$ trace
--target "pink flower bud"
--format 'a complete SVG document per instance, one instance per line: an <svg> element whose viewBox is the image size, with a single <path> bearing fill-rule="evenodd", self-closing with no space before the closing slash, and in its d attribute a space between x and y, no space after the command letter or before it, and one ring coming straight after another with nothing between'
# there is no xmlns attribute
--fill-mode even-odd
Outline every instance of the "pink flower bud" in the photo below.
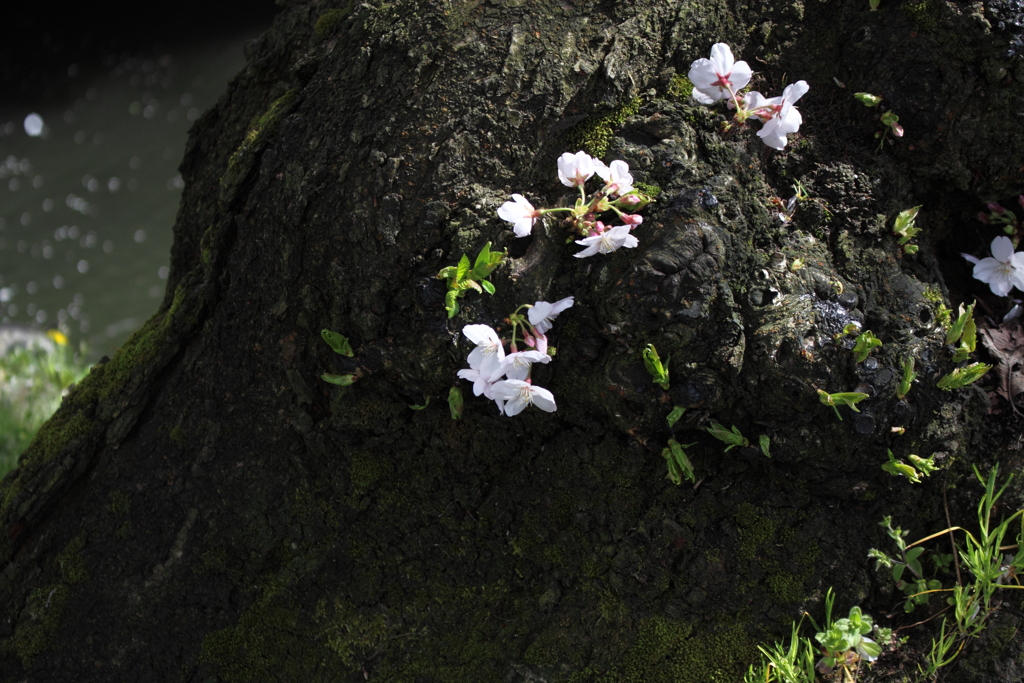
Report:
<svg viewBox="0 0 1024 683"><path fill-rule="evenodd" d="M523 333L523 338L528 347L535 348L536 344L535 340L528 332L524 330Z"/></svg>
<svg viewBox="0 0 1024 683"><path fill-rule="evenodd" d="M986 205L993 213L998 214L1002 214L1006 212L1006 209L999 204L995 202L991 202Z"/></svg>
<svg viewBox="0 0 1024 683"><path fill-rule="evenodd" d="M642 224L643 220L643 217L637 214L623 214L622 219L625 224L632 226L636 226Z"/></svg>
<svg viewBox="0 0 1024 683"><path fill-rule="evenodd" d="M539 333L536 337L536 350L542 353L547 353L548 349L548 341L545 335Z"/></svg>

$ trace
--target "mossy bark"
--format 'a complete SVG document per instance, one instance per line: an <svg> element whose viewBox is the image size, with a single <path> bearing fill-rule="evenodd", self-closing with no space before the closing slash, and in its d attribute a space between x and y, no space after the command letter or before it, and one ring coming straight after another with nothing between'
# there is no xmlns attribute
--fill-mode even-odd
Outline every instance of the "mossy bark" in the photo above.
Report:
<svg viewBox="0 0 1024 683"><path fill-rule="evenodd" d="M157 315L120 351L79 384L0 488L0 679L251 681L735 681L756 655L756 643L782 635L802 608L817 614L825 587L837 586L840 605L860 604L881 622L899 598L866 560L867 548L887 544L877 522L887 513L922 536L947 525L942 490L1002 455L986 450L986 399L977 389L939 392L934 381L953 367L935 311L940 304L970 293L955 256L976 233L965 228L980 202L1020 192L1024 137L1016 133L1024 67L973 4L892 1L869 13L866 0L758 4L737 1L501 2L402 0L392 3L293 2L248 52L248 66L190 134L166 300ZM494 211L514 191L548 206L562 198L553 160L581 147L629 162L637 180L662 189L636 233L641 246L602 258L575 260L553 221L518 241ZM559 410L501 417L491 402L467 396L463 418L453 421L444 402L468 351L459 330L471 322L497 326L518 304L576 296L552 336L559 354L536 378L555 393ZM782 154L765 148L750 130L722 131L722 114L679 99L679 74L719 40L755 66L764 92L801 77L813 88L800 105L806 124ZM449 321L436 271L489 242L510 252L493 297L469 294ZM881 471L887 450L935 457L947 470L917 487ZM876 91L899 113L907 137L876 152L877 113L852 100L852 91ZM661 450L672 436L689 444L698 486L667 483ZM704 429L710 419L771 440L771 460L752 448L724 450ZM889 229L897 211L922 204L920 254L902 255ZM838 333L855 319L885 342L869 363L856 364ZM972 659L963 680L990 676L1015 655L1004 622L985 659ZM652 385L640 359L648 342L670 359L671 390ZM816 394L858 389L873 395L840 421ZM811 193L790 225L778 222L768 201L790 195L797 180ZM894 393L903 357L915 356L921 378L903 402ZM966 482L948 498L951 513L969 519L977 488ZM356 356L338 357L319 338L322 327L350 336ZM351 388L323 383L322 372L361 375ZM671 430L664 418L675 404L688 412Z"/></svg>

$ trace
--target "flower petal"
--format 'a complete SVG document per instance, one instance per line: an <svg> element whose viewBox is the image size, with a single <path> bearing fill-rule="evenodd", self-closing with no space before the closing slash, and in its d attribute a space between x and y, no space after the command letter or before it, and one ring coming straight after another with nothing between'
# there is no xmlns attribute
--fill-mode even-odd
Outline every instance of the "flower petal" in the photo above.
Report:
<svg viewBox="0 0 1024 683"><path fill-rule="evenodd" d="M997 260L1004 263L1010 262L1014 255L1014 248L1012 242L1008 236L998 236L991 242L991 249L993 257Z"/></svg>

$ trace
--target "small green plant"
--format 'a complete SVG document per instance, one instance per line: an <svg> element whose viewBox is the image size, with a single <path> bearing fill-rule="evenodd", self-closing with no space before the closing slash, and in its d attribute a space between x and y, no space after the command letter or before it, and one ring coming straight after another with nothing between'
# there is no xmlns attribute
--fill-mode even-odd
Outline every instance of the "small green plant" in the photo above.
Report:
<svg viewBox="0 0 1024 683"><path fill-rule="evenodd" d="M883 470L895 476L904 476L912 484L921 482L921 478L928 476L939 468L934 463L934 456L925 459L912 454L907 457L911 461L912 465L907 464L901 460L896 460L891 450L888 450L888 455L889 461L881 466Z"/></svg>
<svg viewBox="0 0 1024 683"><path fill-rule="evenodd" d="M481 293L493 294L495 290L494 286L487 278L494 271L504 258L504 252L490 252L491 243L487 242L478 254L471 269L468 255L464 254L457 265L443 268L436 277L447 280L448 291L445 296L445 306L449 318L453 317L458 311L457 299L462 297L471 289Z"/></svg>
<svg viewBox="0 0 1024 683"><path fill-rule="evenodd" d="M954 350L953 362L961 362L967 359L975 350L977 341L976 325L973 319L974 304L969 305L965 308L962 303L959 307L957 319L952 321L946 335L946 344L958 344Z"/></svg>
<svg viewBox="0 0 1024 683"><path fill-rule="evenodd" d="M660 359L657 351L653 344L648 344L643 352L643 358L645 366L648 372L652 377L654 383L666 390L670 389L669 378L669 370L665 368ZM669 359L665 359L667 364Z"/></svg>
<svg viewBox="0 0 1024 683"><path fill-rule="evenodd" d="M759 445L760 449L765 456L769 458L771 457L770 452L770 437L763 434L759 436Z"/></svg>
<svg viewBox="0 0 1024 683"><path fill-rule="evenodd" d="M881 654L883 645L892 643L892 629L878 627L857 605L851 608L847 617L833 621L834 595L830 587L825 594L825 613L824 628L820 627L805 613L816 630L815 640L820 644L817 648L809 639L798 635L804 617L792 625L788 648L779 642L770 648L758 647L763 656L759 665L750 667L743 683L814 683L819 672L827 676L837 669L841 670L837 678L827 679L849 683L856 681L862 661L873 662Z"/></svg>
<svg viewBox="0 0 1024 683"><path fill-rule="evenodd" d="M815 648L809 639L798 635L803 618L793 623L788 648L778 641L769 648L757 646L763 656L761 663L757 666L751 666L744 678L744 683L813 683L815 679Z"/></svg>
<svg viewBox="0 0 1024 683"><path fill-rule="evenodd" d="M909 356L904 359L902 370L902 375L900 383L896 391L896 395L899 400L903 400L909 392L913 382L917 375L915 371L915 361L913 357Z"/></svg>
<svg viewBox="0 0 1024 683"><path fill-rule="evenodd" d="M448 399L447 399L452 419L456 420L462 417L464 406L464 402L462 393L460 389L456 387L452 387L449 392Z"/></svg>
<svg viewBox="0 0 1024 683"><path fill-rule="evenodd" d="M880 4L880 0L869 0L869 10L872 11L877 11L878 8ZM880 100L882 98L879 98L879 102Z"/></svg>
<svg viewBox="0 0 1024 683"><path fill-rule="evenodd" d="M666 418L669 427L673 427L675 425L685 412L685 408L679 406L675 406Z"/></svg>
<svg viewBox="0 0 1024 683"><path fill-rule="evenodd" d="M879 141L879 149L882 149L890 133L895 137L901 137L905 134L902 126L898 123L899 117L893 111L889 110L882 114L879 118L884 127L882 132L876 132L875 136ZM917 251L917 247L913 247L913 251L908 251L905 247L905 253L913 253ZM892 140L888 140L892 144Z"/></svg>
<svg viewBox="0 0 1024 683"><path fill-rule="evenodd" d="M719 423L712 421L711 426L706 429L713 436L724 443L728 444L725 450L727 452L731 449L738 446L743 447L751 446L749 440L741 434L736 426L732 426L731 430L726 428Z"/></svg>
<svg viewBox="0 0 1024 683"><path fill-rule="evenodd" d="M871 548L868 554L869 558L876 560L876 569L886 568L890 571L893 580L906 597L903 610L908 613L912 612L919 606L927 604L932 593L941 589L941 581L926 578L921 559L926 551L924 547L916 544L909 546L906 541L908 531L892 527L891 517L887 516L880 522L896 545L899 555L894 558L877 549ZM905 576L908 569L910 576Z"/></svg>
<svg viewBox="0 0 1024 683"><path fill-rule="evenodd" d="M1020 583L1011 583L1024 568L1024 553L1004 554L1004 550L1018 547L1024 532L1024 509L1019 509L996 525L992 518L993 510L1013 478L1009 476L1002 486L997 488L998 468L994 468L985 478L975 466L974 475L985 489L977 508L978 529L976 535L960 526L949 527L910 544L905 543L906 532L892 528L890 518L886 517L882 523L900 551L900 558L893 558L873 548L868 556L878 561L878 568L885 567L893 571L894 580L902 581L903 569L896 570L901 564L914 575L913 583L903 589L908 596L907 611L926 602L929 594L941 591L952 593L948 601L953 606L953 619L944 616L938 637L933 640L924 665L919 665L919 673L926 678L933 678L938 669L953 662L969 639L976 637L984 630L987 621L1000 605L993 597L1000 589L1021 589ZM933 580L925 580L920 561L923 551L919 546L931 540L957 531L964 532L964 542L954 547L962 565L972 577L968 582L961 580L951 589L943 589ZM1022 532L1016 545L1004 545L1011 523L1021 525ZM953 556L941 555L932 559L937 569L947 568Z"/></svg>
<svg viewBox="0 0 1024 683"><path fill-rule="evenodd" d="M352 357L354 353L347 337L324 328L321 332L321 336L334 352L345 357ZM349 386L355 382L359 377L359 373L342 375L325 373L320 376L323 381L340 386Z"/></svg>
<svg viewBox="0 0 1024 683"><path fill-rule="evenodd" d="M667 447L663 449L662 454L666 461L668 472L667 478L674 484L679 485L684 478L693 483L695 479L693 468L685 452L684 448L692 447L694 444L681 445L674 439L669 439Z"/></svg>
<svg viewBox="0 0 1024 683"><path fill-rule="evenodd" d="M854 93L854 97L863 104L868 107L877 107L881 102L883 98L866 92L859 92ZM872 0L873 4L877 5L877 0Z"/></svg>
<svg viewBox="0 0 1024 683"><path fill-rule="evenodd" d="M349 386L352 384L358 379L358 375L354 374L337 375L336 374L325 373L321 375L321 379L326 382L340 386Z"/></svg>
<svg viewBox="0 0 1024 683"><path fill-rule="evenodd" d="M867 637L874 628L871 617L863 613L858 605L851 607L847 617L831 621L834 596L830 587L826 595L825 602L826 609L825 628L816 634L815 638L821 646L823 655L815 667L826 674L839 667L842 671L842 680L855 680L862 659L870 662L875 660L881 652L881 647L873 640ZM891 635L891 631L884 629L884 636L887 641Z"/></svg>
<svg viewBox="0 0 1024 683"><path fill-rule="evenodd" d="M343 335L333 332L327 329L322 329L321 335L325 342L338 354L351 358L354 354L348 338Z"/></svg>
<svg viewBox="0 0 1024 683"><path fill-rule="evenodd" d="M939 380L937 384L938 388L947 391L955 389L963 388L975 382L987 373L993 366L980 362L976 362L960 368L957 368Z"/></svg>
<svg viewBox="0 0 1024 683"><path fill-rule="evenodd" d="M838 406L843 405L847 405L855 412L861 412L856 408L856 404L868 398L868 394L860 392L850 392L828 393L822 390L818 389L819 399L822 404L832 407L835 411L838 418L842 421L842 418L838 410Z"/></svg>
<svg viewBox="0 0 1024 683"><path fill-rule="evenodd" d="M921 207L920 205L901 212L896 217L893 229L894 234L900 238L896 245L902 247L903 253L910 254L917 253L919 249L917 245L909 244L910 240L922 231L916 227L915 221Z"/></svg>
<svg viewBox="0 0 1024 683"><path fill-rule="evenodd" d="M431 400L430 396L426 396L423 404L417 404L409 405L409 408L413 410L420 411L426 409L429 405Z"/></svg>
<svg viewBox="0 0 1024 683"><path fill-rule="evenodd" d="M855 363L860 363L864 361L873 349L882 346L882 342L869 330L866 330L856 337L853 351Z"/></svg>

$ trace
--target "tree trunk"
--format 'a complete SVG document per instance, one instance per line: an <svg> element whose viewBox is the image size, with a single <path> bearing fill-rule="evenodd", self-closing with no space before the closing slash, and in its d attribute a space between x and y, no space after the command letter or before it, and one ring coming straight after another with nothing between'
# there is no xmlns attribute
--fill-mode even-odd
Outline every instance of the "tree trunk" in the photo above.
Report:
<svg viewBox="0 0 1024 683"><path fill-rule="evenodd" d="M999 456L981 449L987 399L975 388L940 392L934 382L954 367L937 316L949 298L970 298L973 284L957 251L982 251L994 234L968 228L981 203L1020 192L1024 139L1018 130L1024 67L975 4L884 0L876 13L862 0L747 3L741 0L647 0L554 3L404 0L358 5L325 0L290 4L247 54L248 66L190 133L166 299L145 327L75 388L0 488L1 680L64 681L732 681L805 609L820 618L822 593L835 585L839 610L859 603L882 624L902 596L866 559L869 547L889 547L878 523L885 514L921 536L947 526L941 491ZM519 240L494 211L515 192L544 207L572 197L554 174L558 154L580 150L628 162L636 179L662 190L635 232L640 247L581 260L554 219ZM456 376L471 348L460 329L481 322L503 330L517 305L573 296L551 334L559 353L535 378L556 395L557 411L505 416ZM802 78L812 89L800 103L805 125L781 153L763 146L750 126L723 131L724 109L698 106L682 94L689 64L722 40L754 67L766 95ZM496 295L469 293L448 320L438 271L489 242L510 255L494 275ZM947 470L916 486L881 471L887 451L935 457ZM878 114L852 98L857 90L882 95L907 132L877 152ZM896 212L922 204L918 255L903 254L890 230ZM672 437L688 447L697 485L669 483L661 452ZM857 320L884 342L867 363L855 363L842 328ZM653 385L640 356L648 343L670 360L671 389ZM711 421L737 426L755 445L728 450L705 431ZM779 222L768 200L790 197L798 180L808 192L790 224ZM820 404L818 391L871 393L857 413ZM914 355L920 378L905 401L895 397L902 361ZM950 500L951 513L968 522L978 487L967 483ZM324 327L350 337L355 355L337 356L320 338ZM453 420L445 401L453 386L467 396L462 419ZM995 676L985 659L958 671L963 681ZM358 375L352 387L324 383L324 373ZM673 428L665 420L673 405L688 409ZM770 437L770 460L755 448L759 435Z"/></svg>

